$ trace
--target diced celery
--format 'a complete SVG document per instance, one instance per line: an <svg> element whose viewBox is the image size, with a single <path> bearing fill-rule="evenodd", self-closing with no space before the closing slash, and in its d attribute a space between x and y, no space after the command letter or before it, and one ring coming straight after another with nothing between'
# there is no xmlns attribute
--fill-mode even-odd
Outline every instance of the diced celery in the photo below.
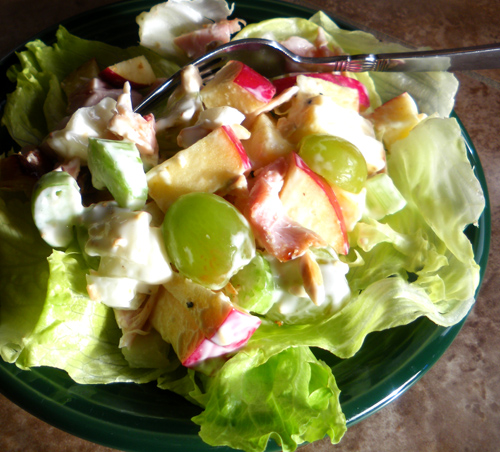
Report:
<svg viewBox="0 0 500 452"><path fill-rule="evenodd" d="M83 211L82 198L81 200L80 189L75 179L68 173L64 171L53 171L43 175L39 180L34 190L32 198L32 214L35 223L40 232L41 236L50 246L57 247L67 247L73 239L74 235L73 227L77 221L77 219Z"/></svg>
<svg viewBox="0 0 500 452"><path fill-rule="evenodd" d="M107 188L120 206L136 210L144 206L148 195L147 181L140 154L135 144L127 141L121 141L93 138L89 138L88 159L88 166L92 175L92 182L95 188L100 189Z"/></svg>

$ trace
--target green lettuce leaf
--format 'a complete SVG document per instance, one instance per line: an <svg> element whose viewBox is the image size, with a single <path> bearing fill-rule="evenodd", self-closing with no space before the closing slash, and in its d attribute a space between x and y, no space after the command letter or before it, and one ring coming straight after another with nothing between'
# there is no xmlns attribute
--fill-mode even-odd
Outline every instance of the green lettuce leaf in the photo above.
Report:
<svg viewBox="0 0 500 452"><path fill-rule="evenodd" d="M85 276L88 270L80 253L64 252L54 250L48 259L50 275L48 281L47 296L35 327L32 332L24 341L24 347L16 362L19 367L25 369L38 366L47 366L54 367L67 371L71 378L78 383L92 384L116 382L132 382L141 383L155 380L161 373L161 369L150 370L130 367L118 346L121 335L121 331L116 323L113 310L102 304L91 301L87 293Z"/></svg>
<svg viewBox="0 0 500 452"><path fill-rule="evenodd" d="M409 202L408 208L420 212L425 221L458 259L465 263L473 263L473 251L469 241L463 232L467 225L476 223L485 206L485 199L480 184L475 175L468 159L460 127L455 119L430 118L418 125L407 138L398 141L391 147L388 162L389 174L401 193ZM408 223L408 229L413 226Z"/></svg>
<svg viewBox="0 0 500 452"><path fill-rule="evenodd" d="M48 272L47 257L51 250L40 237L31 217L30 203L22 193L16 193L0 191L0 285L1 289L0 298L0 354L3 360L13 363L22 351L24 339L32 333L42 310L47 288Z"/></svg>
<svg viewBox="0 0 500 452"><path fill-rule="evenodd" d="M208 381L208 390L203 396L205 411L193 418L194 422L201 426L200 435L205 442L214 446L225 445L250 452L264 452L271 437L282 447L284 452L294 451L299 444L305 441L311 442L329 435L333 444L339 442L346 430L345 419L338 402L339 392L330 368L322 362L317 360L308 347L291 347L272 355L257 349L239 353L226 363L216 376Z"/></svg>

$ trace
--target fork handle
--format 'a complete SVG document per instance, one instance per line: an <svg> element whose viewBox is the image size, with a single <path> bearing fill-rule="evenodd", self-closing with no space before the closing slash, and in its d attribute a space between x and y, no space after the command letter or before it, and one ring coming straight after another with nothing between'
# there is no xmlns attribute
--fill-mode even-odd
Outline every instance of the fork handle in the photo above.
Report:
<svg viewBox="0 0 500 452"><path fill-rule="evenodd" d="M500 68L500 44L490 44L480 46L459 48L448 50L435 50L411 52L393 53L389 53L374 55L352 55L345 64L345 69L336 69L354 72L371 71L394 72L458 71L469 70L494 69Z"/></svg>

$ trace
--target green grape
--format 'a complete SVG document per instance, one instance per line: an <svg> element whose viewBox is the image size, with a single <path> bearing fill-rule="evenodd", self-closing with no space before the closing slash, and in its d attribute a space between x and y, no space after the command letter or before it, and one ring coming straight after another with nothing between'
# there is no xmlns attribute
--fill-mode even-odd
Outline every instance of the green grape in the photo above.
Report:
<svg viewBox="0 0 500 452"><path fill-rule="evenodd" d="M257 253L250 263L243 268L231 278L231 283L237 291L237 296L235 296L235 303L247 310L259 314L265 314L272 306L274 298L275 283L269 262L265 259L261 253Z"/></svg>
<svg viewBox="0 0 500 452"><path fill-rule="evenodd" d="M318 135L308 135L301 141L299 154L310 168L315 172L323 177L331 184L352 193L359 193L363 187L367 177L367 167L365 159L357 147L348 141L339 137L328 135Z"/></svg>
<svg viewBox="0 0 500 452"><path fill-rule="evenodd" d="M253 234L247 221L234 206L219 196L208 193L190 193L180 197L171 205L166 214L162 228L168 255L177 269L186 277L210 289L219 289L225 286L233 275L250 262L255 254L255 243Z"/></svg>

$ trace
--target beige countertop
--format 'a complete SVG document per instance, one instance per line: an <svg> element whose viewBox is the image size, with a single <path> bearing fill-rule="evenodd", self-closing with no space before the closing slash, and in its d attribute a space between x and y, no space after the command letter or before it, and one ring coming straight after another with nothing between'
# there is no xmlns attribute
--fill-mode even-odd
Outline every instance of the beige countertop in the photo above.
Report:
<svg viewBox="0 0 500 452"><path fill-rule="evenodd" d="M455 109L474 143L485 171L491 203L492 233L489 264L477 302L458 337L433 368L415 385L390 405L348 430L340 445L334 447L326 440L302 447L300 452L382 452L492 452L500 450L500 260L500 194L500 70L459 74L460 88ZM415 46L429 46L435 48L455 47L500 42L500 2L496 0L313 0L302 4L321 9L360 28ZM0 395L0 450L8 452L52 451L109 452L113 450L72 436L37 419ZM46 27L75 14L112 1L100 0L2 0L0 19L0 56Z"/></svg>

